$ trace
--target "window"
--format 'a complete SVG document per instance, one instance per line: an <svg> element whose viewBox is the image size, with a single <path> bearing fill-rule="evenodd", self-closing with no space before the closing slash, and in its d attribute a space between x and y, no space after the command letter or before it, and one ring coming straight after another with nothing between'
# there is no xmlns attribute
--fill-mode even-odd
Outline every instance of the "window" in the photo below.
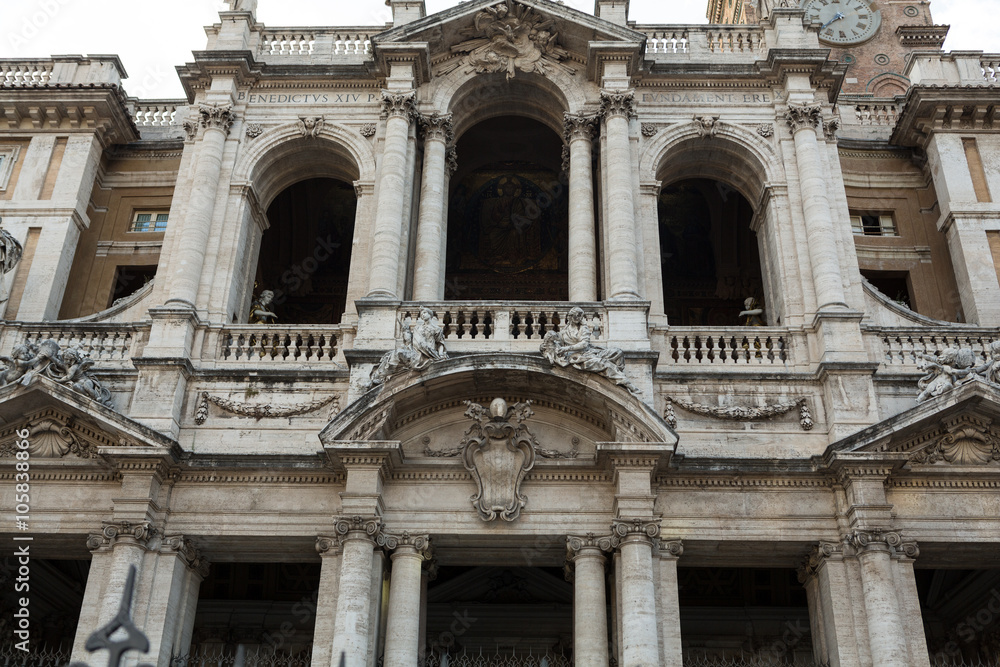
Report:
<svg viewBox="0 0 1000 667"><path fill-rule="evenodd" d="M107 307L111 307L119 300L130 296L141 289L155 277L157 267L153 265L143 266L126 266L117 266L113 285Z"/></svg>
<svg viewBox="0 0 1000 667"><path fill-rule="evenodd" d="M129 229L130 232L162 232L166 230L168 219L168 213L142 212L136 212Z"/></svg>
<svg viewBox="0 0 1000 667"><path fill-rule="evenodd" d="M851 215L852 229L853 233L857 235L872 236L898 236L893 217L892 215L863 215Z"/></svg>
<svg viewBox="0 0 1000 667"><path fill-rule="evenodd" d="M891 300L909 309L914 311L909 272L905 271L886 271L866 270L862 269L861 273L874 287Z"/></svg>

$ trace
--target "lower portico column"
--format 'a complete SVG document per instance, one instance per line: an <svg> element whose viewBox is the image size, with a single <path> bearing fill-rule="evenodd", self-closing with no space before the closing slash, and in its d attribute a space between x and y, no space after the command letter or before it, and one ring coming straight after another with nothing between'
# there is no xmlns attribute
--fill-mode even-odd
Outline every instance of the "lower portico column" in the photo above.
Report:
<svg viewBox="0 0 1000 667"><path fill-rule="evenodd" d="M592 532L585 536L567 536L567 562L573 566L572 578L574 585L573 619L574 665L578 667L605 667L609 664L608 641L608 623L605 584L605 569L606 559L602 552L612 549L612 536L595 537Z"/></svg>
<svg viewBox="0 0 1000 667"><path fill-rule="evenodd" d="M658 667L659 655L655 591L653 573L653 540L658 537L660 529L659 520L637 518L633 519L615 519L612 525L613 542L619 552L618 564L621 568L621 605L623 644L621 664L631 667Z"/></svg>
<svg viewBox="0 0 1000 667"><path fill-rule="evenodd" d="M411 667L417 662L420 646L421 597L422 587L422 566L429 557L428 553L430 538L426 535L413 535L405 532L399 536L387 535L385 539L385 547L394 550L391 557L392 565L384 657L384 667Z"/></svg>
<svg viewBox="0 0 1000 667"><path fill-rule="evenodd" d="M366 667L369 648L371 608L370 597L372 582L373 554L377 539L381 538L382 523L380 518L373 516L341 517L336 523L336 530L339 535L342 549L339 588L337 598L333 655L338 656L343 652L346 660L345 667Z"/></svg>
<svg viewBox="0 0 1000 667"><path fill-rule="evenodd" d="M827 664L831 667L860 667L864 662L862 658L863 650L858 641L867 634L864 628L858 628L858 623L864 623L855 610L864 606L864 601L857 598L850 583L851 572L845 559L845 545L838 542L820 542L808 555L797 574L806 591L809 611L810 631L816 664Z"/></svg>
<svg viewBox="0 0 1000 667"><path fill-rule="evenodd" d="M658 558L654 558L654 566L656 570L656 586L657 615L660 631L661 664L665 667L681 667L683 661L679 605L679 593L677 569L677 562L683 551L683 543L679 540L659 540L657 544Z"/></svg>
<svg viewBox="0 0 1000 667"><path fill-rule="evenodd" d="M334 667L335 663L333 649L335 638L336 615L328 612L337 609L341 566L341 544L336 538L322 536L317 538L316 549L322 560L319 587L317 593L315 626L314 624L312 663L313 667Z"/></svg>
<svg viewBox="0 0 1000 667"><path fill-rule="evenodd" d="M898 551L915 557L917 551L916 542L904 542L898 533L892 532L857 530L848 536L848 541L856 552L860 564L862 588L867 618L872 662L879 667L907 667L911 665L904 622L899 611L899 598L893 574L893 555Z"/></svg>

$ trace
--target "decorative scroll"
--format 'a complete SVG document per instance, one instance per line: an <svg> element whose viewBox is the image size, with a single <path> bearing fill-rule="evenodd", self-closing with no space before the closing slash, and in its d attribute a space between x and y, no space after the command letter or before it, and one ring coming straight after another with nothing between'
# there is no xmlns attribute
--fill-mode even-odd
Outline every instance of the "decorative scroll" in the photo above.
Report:
<svg viewBox="0 0 1000 667"><path fill-rule="evenodd" d="M570 54L558 45L559 34L553 30L555 20L544 17L535 10L514 0L506 0L491 7L486 7L475 16L474 27L463 31L470 39L452 47L453 53L466 53L465 62L470 72L487 73L505 73L507 80L514 78L517 71L546 75L550 69L560 69L570 74L575 73L574 69L562 63ZM457 69L458 63L442 73Z"/></svg>
<svg viewBox="0 0 1000 667"><path fill-rule="evenodd" d="M327 405L332 405L331 418L339 411L340 401L339 395L333 395L306 403L283 407L277 407L270 404L239 402L201 392L195 419L195 424L202 425L208 418L208 404L212 403L227 412L243 416L252 417L257 420L268 418L281 418L295 416L311 412Z"/></svg>
<svg viewBox="0 0 1000 667"><path fill-rule="evenodd" d="M767 419L785 414L798 407L800 412L800 425L803 430L810 430L815 426L805 398L800 398L790 402L754 407L732 406L712 406L694 403L671 397L667 397L667 404L664 414L664 418L672 428L676 428L677 419L673 409L674 404L689 412L720 419L738 421L750 421Z"/></svg>

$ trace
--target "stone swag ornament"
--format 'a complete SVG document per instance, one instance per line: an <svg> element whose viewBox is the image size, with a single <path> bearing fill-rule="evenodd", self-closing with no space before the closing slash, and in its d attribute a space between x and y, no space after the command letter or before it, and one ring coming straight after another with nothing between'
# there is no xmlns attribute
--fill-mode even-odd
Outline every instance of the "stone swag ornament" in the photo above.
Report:
<svg viewBox="0 0 1000 667"><path fill-rule="evenodd" d="M114 408L110 391L101 384L92 374L90 369L97 363L85 355L78 346L70 346L63 349L54 339L45 339L38 343L27 341L14 347L10 357L0 355L0 361L6 367L0 371L0 387L18 383L28 387L36 376L43 376L65 385L110 408Z"/></svg>

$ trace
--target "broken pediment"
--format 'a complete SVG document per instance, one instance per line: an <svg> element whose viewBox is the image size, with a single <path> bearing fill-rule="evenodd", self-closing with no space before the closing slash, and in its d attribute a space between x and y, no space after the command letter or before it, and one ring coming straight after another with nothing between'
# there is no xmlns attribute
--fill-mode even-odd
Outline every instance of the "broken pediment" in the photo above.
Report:
<svg viewBox="0 0 1000 667"><path fill-rule="evenodd" d="M545 74L557 68L571 74L585 66L591 43L617 43L641 46L645 41L645 35L549 0L474 0L385 32L374 38L374 52L378 60L380 48L392 49L403 44L426 44L429 50L430 68L436 76L456 71L502 74L509 80L523 73Z"/></svg>
<svg viewBox="0 0 1000 667"><path fill-rule="evenodd" d="M916 407L881 422L830 446L825 457L828 463L856 461L878 465L887 464L894 468L907 467L913 470L932 468L945 469L972 468L1000 470L1000 387L977 378L943 395L927 400Z"/></svg>

